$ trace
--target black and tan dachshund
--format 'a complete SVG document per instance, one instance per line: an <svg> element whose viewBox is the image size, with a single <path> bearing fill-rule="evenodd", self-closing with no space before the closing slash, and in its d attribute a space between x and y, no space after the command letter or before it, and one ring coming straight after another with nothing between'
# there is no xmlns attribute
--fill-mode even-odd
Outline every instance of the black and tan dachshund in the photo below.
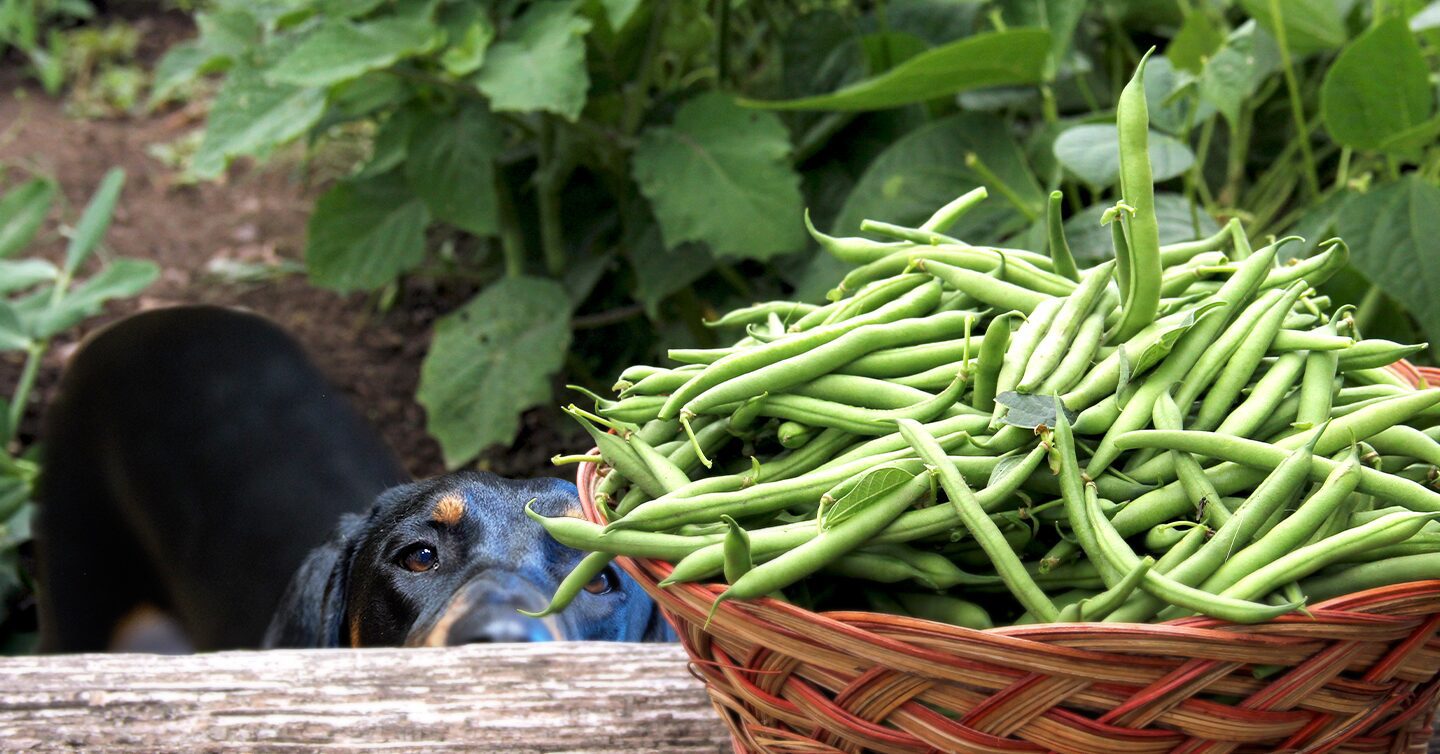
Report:
<svg viewBox="0 0 1440 754"><path fill-rule="evenodd" d="M524 618L516 609L538 610L582 553L556 543L522 513L528 500L545 515L577 514L574 485L555 479L514 480L468 471L412 483L376 434L334 390L285 332L258 316L212 307L181 307L143 312L104 329L85 342L70 363L43 425L44 465L36 530L43 652L105 651L121 623L139 606L152 606L174 617L192 648L406 646L542 640L669 640L673 636L652 603L629 577L609 569L564 612L546 619Z"/></svg>

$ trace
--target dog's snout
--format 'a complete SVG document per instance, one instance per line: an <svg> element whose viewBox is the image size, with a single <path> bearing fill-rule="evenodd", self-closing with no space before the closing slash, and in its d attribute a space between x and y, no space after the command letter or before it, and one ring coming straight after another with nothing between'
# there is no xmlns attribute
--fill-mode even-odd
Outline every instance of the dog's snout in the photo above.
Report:
<svg viewBox="0 0 1440 754"><path fill-rule="evenodd" d="M451 646L478 643L506 643L552 641L556 639L542 621L518 615L513 616L477 615L475 619L458 622L449 633L447 644Z"/></svg>
<svg viewBox="0 0 1440 754"><path fill-rule="evenodd" d="M534 619L519 611L539 611L547 604L548 598L540 589L513 571L488 569L461 585L433 619L420 623L406 643L412 646L454 646L477 643L536 642L563 640L567 635L557 615Z"/></svg>

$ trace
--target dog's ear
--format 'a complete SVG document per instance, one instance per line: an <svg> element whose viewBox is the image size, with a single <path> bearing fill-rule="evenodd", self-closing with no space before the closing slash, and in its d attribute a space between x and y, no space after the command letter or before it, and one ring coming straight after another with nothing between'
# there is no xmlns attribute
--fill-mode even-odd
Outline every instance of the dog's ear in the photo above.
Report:
<svg viewBox="0 0 1440 754"><path fill-rule="evenodd" d="M336 647L343 645L341 634L345 611L346 578L356 542L364 528L367 517L355 514L342 515L338 525L327 542L311 551L292 578L274 614L263 641L263 648L313 648Z"/></svg>

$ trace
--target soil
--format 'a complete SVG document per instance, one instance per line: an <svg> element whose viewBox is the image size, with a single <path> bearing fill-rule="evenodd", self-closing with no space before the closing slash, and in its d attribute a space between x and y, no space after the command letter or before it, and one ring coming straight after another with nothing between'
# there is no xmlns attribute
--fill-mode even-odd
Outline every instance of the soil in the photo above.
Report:
<svg viewBox="0 0 1440 754"><path fill-rule="evenodd" d="M171 168L147 153L147 146L172 142L203 126L203 103L114 119L88 120L67 117L62 100L47 97L11 65L0 65L0 165L10 166L3 183L13 183L28 172L56 179L65 195L58 214L72 223L106 171L113 166L124 168L128 177L103 249L109 255L153 260L162 267L162 275L138 300L118 303L59 340L46 358L21 434L21 444L33 441L38 419L78 338L111 320L141 309L187 303L202 303L240 307L265 315L289 330L307 349L317 364L375 425L414 476L430 476L446 470L438 446L425 430L425 410L413 399L433 320L464 302L474 291L462 285L426 280L406 280L392 305L380 312L375 297L363 294L341 295L308 286L302 273L281 274L253 283L227 282L208 271L214 262L275 263L301 260L309 209L324 187L296 160L236 165L223 182L182 185ZM516 447L489 452L478 465L506 475L570 475L574 469L556 469L547 461L553 453L574 451L581 441L559 421L553 408L527 413ZM148 67L172 44L193 35L190 19L177 13L132 19L143 34L139 60ZM38 251L47 255L60 255L63 245L53 217ZM14 386L21 363L0 353L0 386Z"/></svg>

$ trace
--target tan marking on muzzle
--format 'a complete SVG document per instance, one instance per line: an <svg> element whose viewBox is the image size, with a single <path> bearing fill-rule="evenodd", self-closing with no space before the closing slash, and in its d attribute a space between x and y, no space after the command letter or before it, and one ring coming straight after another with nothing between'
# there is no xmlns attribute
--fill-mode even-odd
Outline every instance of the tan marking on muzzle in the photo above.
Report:
<svg viewBox="0 0 1440 754"><path fill-rule="evenodd" d="M460 495L452 493L441 497L436 503L432 511L432 520L445 526L452 527L459 523L465 513L465 501Z"/></svg>
<svg viewBox="0 0 1440 754"><path fill-rule="evenodd" d="M454 597L445 610L429 630L419 637L414 637L406 641L406 647L441 647L448 646L449 632L454 623L466 614L473 604L473 600L462 592ZM565 639L561 626L556 615L539 619L556 641Z"/></svg>

